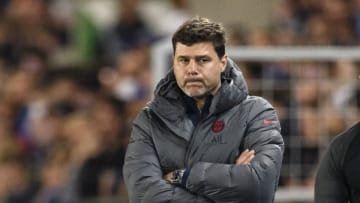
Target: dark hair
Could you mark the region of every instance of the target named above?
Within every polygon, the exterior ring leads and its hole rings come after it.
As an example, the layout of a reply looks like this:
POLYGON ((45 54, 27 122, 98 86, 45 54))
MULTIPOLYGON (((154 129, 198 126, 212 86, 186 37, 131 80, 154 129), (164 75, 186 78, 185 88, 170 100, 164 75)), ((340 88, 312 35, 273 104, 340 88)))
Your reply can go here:
POLYGON ((212 42, 214 46, 216 52, 219 58, 222 58, 225 54, 225 31, 223 26, 219 23, 213 22, 207 18, 197 16, 193 18, 188 20, 182 24, 172 36, 172 43, 174 54, 176 50, 176 43, 179 42, 188 46, 195 44, 193 43, 206 42, 212 42))

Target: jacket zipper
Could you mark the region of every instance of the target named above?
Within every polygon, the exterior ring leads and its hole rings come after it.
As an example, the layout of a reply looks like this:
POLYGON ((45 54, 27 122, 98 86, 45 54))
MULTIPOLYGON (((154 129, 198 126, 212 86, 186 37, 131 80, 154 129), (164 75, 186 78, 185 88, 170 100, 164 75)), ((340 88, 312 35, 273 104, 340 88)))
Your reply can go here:
POLYGON ((186 152, 184 162, 185 160, 185 165, 183 166, 188 167, 190 166, 190 162, 189 161, 191 156, 191 152, 194 145, 195 137, 197 135, 201 125, 210 117, 209 114, 205 116, 205 118, 200 117, 199 121, 195 127, 191 135, 190 141, 187 149, 186 152))

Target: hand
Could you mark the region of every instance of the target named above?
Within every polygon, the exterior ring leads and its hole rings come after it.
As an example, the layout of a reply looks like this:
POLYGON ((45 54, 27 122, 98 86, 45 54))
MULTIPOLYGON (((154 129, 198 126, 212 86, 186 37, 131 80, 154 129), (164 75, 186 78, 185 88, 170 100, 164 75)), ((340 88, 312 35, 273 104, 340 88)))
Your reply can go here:
POLYGON ((253 150, 249 150, 247 149, 243 151, 240 155, 236 161, 236 165, 246 165, 250 164, 250 163, 255 156, 255 151, 253 150))
POLYGON ((166 181, 170 182, 171 180, 173 171, 170 171, 170 172, 164 175, 163 177, 166 181))

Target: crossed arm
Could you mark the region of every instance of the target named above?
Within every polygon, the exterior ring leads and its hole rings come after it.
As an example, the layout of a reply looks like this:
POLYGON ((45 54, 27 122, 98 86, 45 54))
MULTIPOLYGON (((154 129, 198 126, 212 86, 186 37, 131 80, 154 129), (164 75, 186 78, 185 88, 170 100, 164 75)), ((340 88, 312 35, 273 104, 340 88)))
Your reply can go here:
MULTIPOLYGON (((235 165, 246 165, 250 164, 251 160, 255 157, 255 152, 256 151, 247 149, 243 151, 237 159, 235 165)), ((170 172, 164 175, 164 179, 167 180, 170 184, 173 175, 173 171, 170 172)))

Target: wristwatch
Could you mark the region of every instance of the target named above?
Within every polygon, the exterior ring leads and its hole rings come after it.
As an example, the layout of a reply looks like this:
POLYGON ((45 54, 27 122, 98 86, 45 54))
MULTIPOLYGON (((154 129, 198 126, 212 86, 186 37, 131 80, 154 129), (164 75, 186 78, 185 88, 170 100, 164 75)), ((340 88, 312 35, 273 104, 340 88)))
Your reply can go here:
POLYGON ((170 183, 173 184, 182 184, 182 180, 185 170, 186 169, 176 169, 178 170, 174 170, 172 173, 172 175, 170 179, 170 183))

